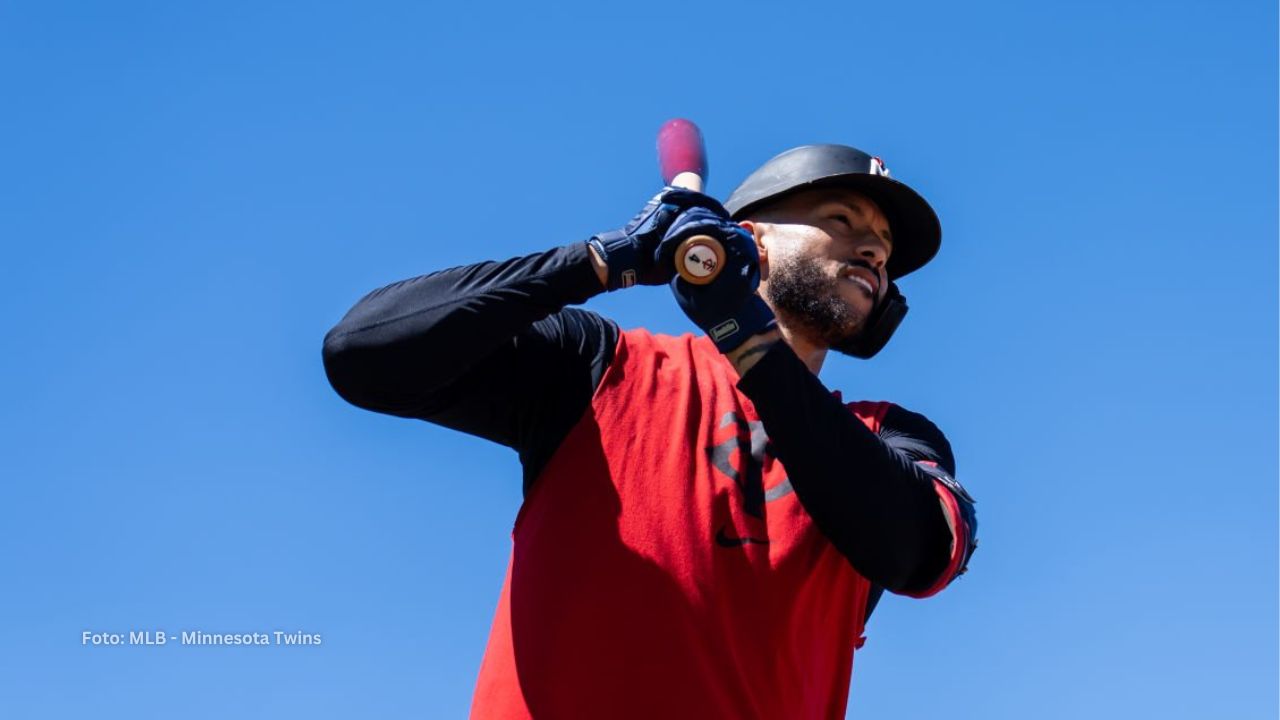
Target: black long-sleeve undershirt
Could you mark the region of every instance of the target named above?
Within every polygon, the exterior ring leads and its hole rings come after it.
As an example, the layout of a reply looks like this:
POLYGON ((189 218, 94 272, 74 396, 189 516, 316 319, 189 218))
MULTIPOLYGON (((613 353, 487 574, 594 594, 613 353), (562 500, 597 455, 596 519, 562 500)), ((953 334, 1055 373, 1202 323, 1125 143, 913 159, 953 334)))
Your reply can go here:
MULTIPOLYGON (((565 306, 584 302, 602 290, 583 242, 523 257, 448 269, 393 284, 368 294, 326 335, 323 354, 328 380, 343 398, 360 407, 397 416, 422 419, 498 442, 518 451, 522 462, 526 492, 565 436, 590 405, 591 397, 611 359, 620 332, 614 323, 588 311, 565 306)), ((940 432, 921 416, 892 407, 879 437, 851 415, 782 342, 767 353, 739 382, 739 388, 753 401, 801 503, 819 528, 867 579, 899 592, 927 588, 946 566, 952 539, 930 481, 913 463, 917 459, 933 460, 954 474, 950 450, 940 432)))
POLYGON ((738 388, 752 401, 774 448, 773 453, 782 461, 797 497, 816 525, 865 577, 893 590, 923 591, 931 585, 947 567, 952 536, 934 487, 933 479, 916 464, 917 459, 936 462, 953 475, 955 465, 946 439, 926 418, 893 405, 884 419, 884 431, 878 436, 859 420, 808 369, 785 342, 776 343, 739 379, 738 388))
POLYGON ((367 295, 326 335, 323 356, 329 381, 342 397, 358 407, 398 416, 422 419, 511 447, 521 455, 525 492, 582 414, 613 355, 619 331, 615 324, 594 313, 564 306, 582 302, 603 291, 583 242, 502 262, 488 262, 444 270, 389 285, 367 295))

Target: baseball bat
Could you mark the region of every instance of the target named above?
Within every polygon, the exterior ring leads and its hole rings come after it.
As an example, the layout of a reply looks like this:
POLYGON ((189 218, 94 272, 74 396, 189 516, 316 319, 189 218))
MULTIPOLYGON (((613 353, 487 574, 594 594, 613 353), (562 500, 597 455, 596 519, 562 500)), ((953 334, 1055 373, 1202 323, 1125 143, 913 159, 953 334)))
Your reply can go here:
MULTIPOLYGON (((658 133, 657 150, 662 180, 666 185, 701 192, 707 176, 707 164, 704 142, 699 128, 689 120, 677 118, 665 122, 658 133)), ((678 247, 675 258, 676 270, 687 282, 700 285, 711 283, 718 275, 725 258, 724 250, 720 242, 708 235, 698 235, 685 239, 678 247)))

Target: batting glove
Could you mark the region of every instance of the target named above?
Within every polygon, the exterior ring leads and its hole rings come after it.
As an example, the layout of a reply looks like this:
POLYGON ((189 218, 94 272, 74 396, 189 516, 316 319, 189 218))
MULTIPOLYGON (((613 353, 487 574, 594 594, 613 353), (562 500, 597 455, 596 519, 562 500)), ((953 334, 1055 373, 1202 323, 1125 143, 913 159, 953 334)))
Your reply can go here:
POLYGON ((678 303, 688 317, 707 333, 720 352, 725 353, 739 346, 752 336, 776 325, 774 313, 756 292, 760 281, 759 257, 752 234, 729 219, 727 215, 702 208, 694 208, 681 214, 666 234, 658 254, 665 265, 674 266, 675 249, 683 240, 696 235, 708 235, 718 240, 724 248, 725 256, 718 276, 709 284, 695 285, 678 276, 671 280, 670 285, 678 303))
POLYGON ((640 285, 660 285, 668 283, 675 274, 674 258, 663 263, 658 262, 657 254, 659 246, 674 222, 683 211, 690 208, 708 208, 727 217, 727 213, 718 201, 706 195, 689 190, 667 187, 648 202, 644 207, 623 229, 595 235, 587 241, 609 266, 606 287, 609 291, 640 285))

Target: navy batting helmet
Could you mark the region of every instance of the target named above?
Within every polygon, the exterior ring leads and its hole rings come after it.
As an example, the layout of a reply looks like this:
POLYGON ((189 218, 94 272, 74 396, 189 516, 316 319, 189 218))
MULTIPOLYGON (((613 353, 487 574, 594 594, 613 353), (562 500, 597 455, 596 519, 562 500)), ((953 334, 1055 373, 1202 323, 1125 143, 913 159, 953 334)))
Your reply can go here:
POLYGON ((892 281, 920 268, 935 256, 940 246, 941 230, 937 216, 929 204, 907 185, 891 178, 887 169, 879 158, 845 145, 822 144, 797 147, 775 156, 748 176, 734 191, 724 205, 735 220, 742 220, 753 212, 795 193, 810 189, 833 186, 843 187, 863 194, 878 205, 888 221, 894 244, 885 268, 890 281, 887 294, 876 306, 857 334, 833 349, 861 358, 871 358, 884 347, 909 310, 905 298, 892 281))
POLYGON ((820 187, 835 186, 846 187, 867 196, 879 206, 889 223, 893 239, 893 249, 886 268, 889 278, 896 279, 920 268, 932 259, 939 249, 941 238, 940 223, 931 206, 909 186, 892 178, 880 159, 848 146, 828 144, 797 147, 775 156, 747 177, 724 204, 734 219, 742 219, 755 210, 797 192, 820 187))

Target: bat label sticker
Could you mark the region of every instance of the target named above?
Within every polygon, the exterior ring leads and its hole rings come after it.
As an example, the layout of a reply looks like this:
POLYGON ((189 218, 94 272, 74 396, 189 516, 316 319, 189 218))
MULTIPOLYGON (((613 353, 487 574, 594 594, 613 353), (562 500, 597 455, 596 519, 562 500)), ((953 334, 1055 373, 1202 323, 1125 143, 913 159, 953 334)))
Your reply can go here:
POLYGON ((705 245, 694 244, 690 246, 686 252, 684 259, 687 270, 696 277, 707 277, 714 273, 719 264, 715 253, 705 245))

